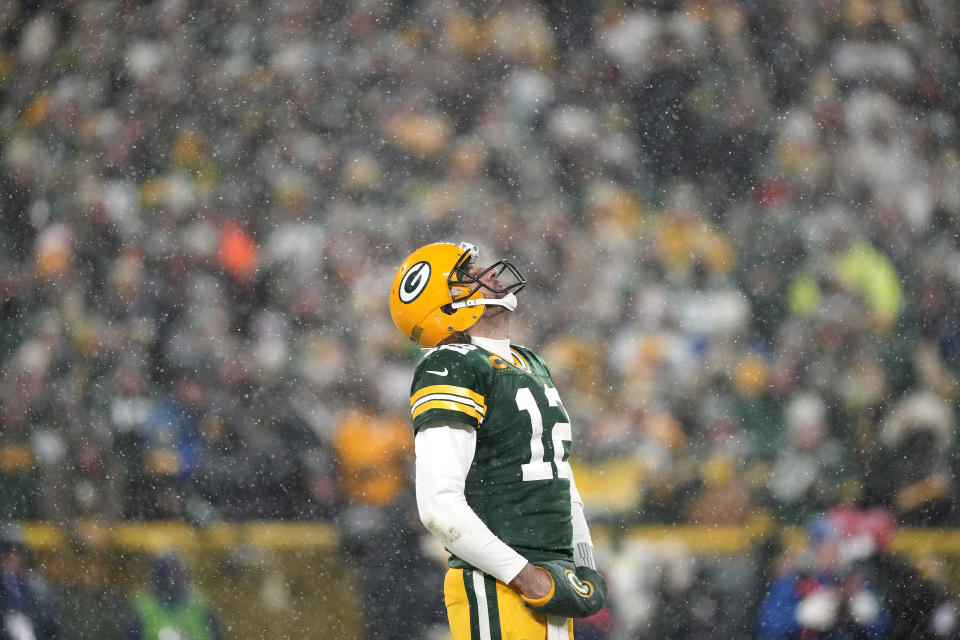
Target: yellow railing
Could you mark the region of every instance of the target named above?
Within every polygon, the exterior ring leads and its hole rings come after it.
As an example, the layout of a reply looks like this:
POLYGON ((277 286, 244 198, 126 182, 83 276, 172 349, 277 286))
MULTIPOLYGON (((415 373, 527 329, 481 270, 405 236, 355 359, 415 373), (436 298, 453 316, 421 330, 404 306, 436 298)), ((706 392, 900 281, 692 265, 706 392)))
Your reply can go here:
MULTIPOLYGON (((300 548, 317 550, 332 549, 339 545, 339 534, 335 525, 325 522, 269 522, 221 523, 205 528, 195 527, 181 521, 151 521, 147 522, 97 523, 81 523, 75 532, 76 537, 96 540, 102 546, 124 551, 139 552, 156 552, 174 548, 186 551, 225 549, 241 545, 249 545, 277 549, 295 549, 300 548)), ((61 528, 53 524, 40 522, 25 522, 20 525, 25 543, 32 548, 43 551, 63 548, 69 541, 70 536, 61 528)))
MULTIPOLYGON (((327 550, 336 548, 340 542, 340 534, 335 524, 328 522, 267 522, 221 523, 205 528, 195 527, 180 521, 127 522, 118 523, 86 523, 78 527, 80 537, 96 537, 103 546, 123 551, 150 553, 172 548, 188 551, 225 549, 241 545, 249 545, 273 549, 296 549, 327 550)), ((700 552, 743 552, 768 535, 779 535, 783 546, 796 547, 803 543, 804 531, 799 527, 779 527, 767 516, 757 516, 748 525, 739 527, 683 525, 675 526, 632 526, 620 534, 632 539, 641 539, 657 545, 679 546, 700 552)), ((931 553, 960 556, 960 529, 928 529, 909 528, 898 530, 893 543, 895 551, 907 553, 931 553)), ((20 524, 25 542, 36 550, 57 550, 68 544, 70 537, 63 529, 53 524, 41 522, 25 522, 20 524)), ((598 526, 593 528, 594 538, 608 539, 615 534, 609 527, 598 526)))

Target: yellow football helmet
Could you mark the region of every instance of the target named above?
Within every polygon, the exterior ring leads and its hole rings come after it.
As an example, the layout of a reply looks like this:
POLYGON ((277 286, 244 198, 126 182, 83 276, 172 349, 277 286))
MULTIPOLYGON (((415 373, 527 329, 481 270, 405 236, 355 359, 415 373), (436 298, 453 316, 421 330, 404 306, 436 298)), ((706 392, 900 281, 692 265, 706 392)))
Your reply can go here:
POLYGON ((468 243, 435 243, 423 246, 408 256, 395 275, 391 288, 389 308, 393 322, 401 332, 421 347, 432 348, 452 333, 465 330, 477 322, 487 305, 502 305, 512 311, 516 308, 515 292, 520 291, 527 283, 519 271, 508 260, 501 260, 482 270, 475 269, 478 258, 478 248, 468 243), (492 284, 480 281, 491 271, 495 271, 492 284), (478 296, 483 288, 498 297, 486 298, 478 296))

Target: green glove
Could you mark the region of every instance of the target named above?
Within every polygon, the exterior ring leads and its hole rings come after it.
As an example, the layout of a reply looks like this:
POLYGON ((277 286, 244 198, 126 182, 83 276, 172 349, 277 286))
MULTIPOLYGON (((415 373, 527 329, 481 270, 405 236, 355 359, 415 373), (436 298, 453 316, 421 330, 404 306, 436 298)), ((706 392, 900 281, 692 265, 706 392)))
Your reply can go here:
POLYGON ((584 566, 576 567, 571 561, 560 560, 543 562, 535 565, 550 576, 552 583, 551 591, 541 598, 534 600, 521 595, 522 600, 531 609, 539 613, 574 618, 585 618, 598 613, 604 606, 607 593, 607 586, 603 577, 595 570, 584 566))

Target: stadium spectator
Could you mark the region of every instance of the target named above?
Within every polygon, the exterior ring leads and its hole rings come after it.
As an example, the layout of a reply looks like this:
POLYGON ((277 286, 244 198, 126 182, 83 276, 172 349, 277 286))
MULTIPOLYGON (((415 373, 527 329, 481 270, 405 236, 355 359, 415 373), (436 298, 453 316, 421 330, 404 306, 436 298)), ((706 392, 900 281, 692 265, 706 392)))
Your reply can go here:
POLYGON ((336 428, 334 439, 345 500, 339 520, 345 547, 356 570, 364 619, 363 637, 369 640, 391 640, 417 635, 417 630, 431 621, 424 618, 423 598, 409 586, 430 579, 426 574, 437 564, 423 559, 417 534, 418 530, 409 467, 412 463, 413 440, 408 423, 401 415, 388 413, 376 414, 369 410, 359 410, 345 415, 336 428), (396 624, 399 619, 406 620, 403 625, 396 624), (399 581, 396 576, 407 576, 399 581))
POLYGON ((786 640, 794 638, 885 638, 891 629, 891 613, 879 596, 881 588, 862 566, 862 562, 872 551, 869 540, 860 532, 857 511, 845 508, 834 508, 813 518, 807 530, 807 545, 788 566, 774 578, 758 611, 757 637, 763 640, 786 640))
POLYGON ((127 640, 160 640, 173 637, 194 640, 221 640, 225 638, 223 625, 216 610, 192 586, 184 563, 175 553, 170 552, 156 558, 152 563, 149 585, 145 591, 134 596, 131 603, 132 610, 129 619, 124 625, 121 636, 127 640))
POLYGON ((857 513, 858 529, 867 536, 872 548, 865 563, 865 567, 880 592, 884 607, 890 612, 891 626, 888 636, 891 640, 931 640, 956 637, 960 624, 956 602, 950 595, 941 572, 936 569, 936 565, 923 559, 894 553, 892 547, 893 538, 897 528, 894 516, 889 509, 873 508, 857 513))
POLYGON ((838 501, 844 478, 843 464, 845 460, 840 443, 830 435, 826 405, 817 394, 798 392, 789 399, 784 412, 785 432, 782 444, 775 458, 767 489, 772 500, 772 508, 778 519, 783 522, 801 523, 838 501))
POLYGON ((892 509, 901 524, 908 525, 943 525, 957 522, 958 515, 955 508, 956 480, 953 476, 950 461, 956 423, 951 406, 939 395, 931 391, 917 391, 900 398, 891 408, 879 427, 879 443, 866 476, 865 493, 868 502, 892 509))
POLYGON ((64 632, 60 623, 59 605, 54 593, 43 578, 31 569, 28 549, 19 531, 11 525, 4 525, 0 533, 0 608, 3 637, 12 640, 57 640, 63 637, 64 632))

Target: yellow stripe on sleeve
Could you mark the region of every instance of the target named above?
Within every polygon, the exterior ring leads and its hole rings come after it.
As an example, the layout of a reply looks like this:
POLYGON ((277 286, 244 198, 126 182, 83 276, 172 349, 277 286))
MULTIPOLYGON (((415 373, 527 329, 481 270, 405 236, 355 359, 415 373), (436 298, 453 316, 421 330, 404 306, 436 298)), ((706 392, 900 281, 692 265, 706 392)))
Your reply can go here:
POLYGON ((466 404, 452 400, 430 400, 421 404, 412 410, 412 417, 415 418, 425 411, 432 409, 442 409, 460 412, 465 414, 474 418, 480 423, 483 419, 483 415, 471 405, 466 404))
POLYGON ((467 388, 450 385, 430 385, 419 390, 411 396, 411 407, 413 407, 419 400, 425 396, 433 394, 443 394, 461 396, 472 401, 478 405, 485 411, 485 398, 481 395, 467 388))

